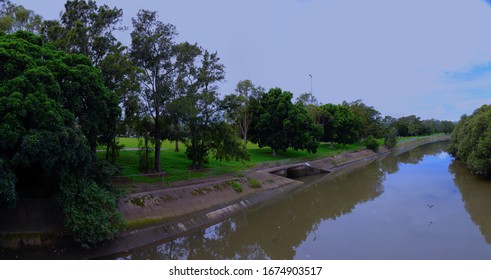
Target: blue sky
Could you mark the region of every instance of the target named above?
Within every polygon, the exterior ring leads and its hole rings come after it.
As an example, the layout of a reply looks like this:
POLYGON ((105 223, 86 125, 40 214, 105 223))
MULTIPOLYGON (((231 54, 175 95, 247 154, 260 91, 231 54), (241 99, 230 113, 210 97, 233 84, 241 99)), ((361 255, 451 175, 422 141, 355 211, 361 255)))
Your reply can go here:
MULTIPOLYGON (((226 82, 220 85, 221 94, 232 93, 238 81, 248 79, 266 88, 277 87, 293 92, 295 96, 310 91, 310 74, 312 74, 313 94, 323 103, 339 103, 361 99, 368 105, 373 106, 383 114, 398 117, 414 114, 423 118, 458 120, 462 114, 469 114, 482 105, 491 103, 491 1, 477 0, 298 0, 206 0, 155 1, 147 0, 132 1, 98 0, 97 4, 106 4, 124 9, 125 23, 130 30, 117 35, 126 45, 130 44, 131 20, 140 8, 158 11, 161 21, 174 24, 180 34, 178 41, 196 42, 210 51, 217 51, 226 68, 226 82)), ((42 15, 46 19, 55 19, 63 9, 64 0, 48 0, 42 1, 12 0, 42 15)))

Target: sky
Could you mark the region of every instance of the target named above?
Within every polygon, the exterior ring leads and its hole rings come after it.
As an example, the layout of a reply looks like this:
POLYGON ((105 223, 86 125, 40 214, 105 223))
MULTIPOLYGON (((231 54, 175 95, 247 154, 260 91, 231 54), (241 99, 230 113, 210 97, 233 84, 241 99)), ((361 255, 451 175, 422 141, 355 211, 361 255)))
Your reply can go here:
MULTIPOLYGON (((340 103, 344 100, 350 102, 359 99, 381 112, 383 116, 401 117, 414 114, 424 119, 459 120, 461 115, 470 114, 483 104, 491 104, 491 1, 479 0, 238 0, 196 0, 164 1, 141 0, 135 1, 97 0, 98 5, 105 4, 123 9, 124 23, 129 30, 115 34, 124 44, 130 46, 131 19, 141 9, 157 11, 161 22, 174 24, 179 34, 177 41, 195 43, 210 51, 217 52, 226 69, 226 81, 220 84, 220 94, 233 94, 236 84, 241 80, 250 79, 253 83, 267 89, 279 87, 296 95, 311 91, 321 103, 340 103)), ((11 0, 41 15, 46 19, 59 19, 59 14, 64 8, 65 0, 11 0)))

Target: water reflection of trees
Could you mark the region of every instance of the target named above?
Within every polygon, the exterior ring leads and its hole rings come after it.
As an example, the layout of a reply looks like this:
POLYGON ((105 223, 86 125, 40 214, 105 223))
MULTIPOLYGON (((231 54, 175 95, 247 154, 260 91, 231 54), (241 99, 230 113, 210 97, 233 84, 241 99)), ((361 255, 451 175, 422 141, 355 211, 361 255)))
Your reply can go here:
POLYGON ((323 220, 336 219, 352 211, 356 205, 375 199, 383 192, 382 184, 386 173, 382 170, 379 162, 374 162, 351 174, 341 175, 326 181, 316 183, 311 187, 299 191, 274 203, 253 209, 209 228, 200 230, 192 235, 174 240, 166 243, 135 250, 126 258, 141 259, 293 259, 296 253, 296 249, 318 226, 323 220))
POLYGON ((449 171, 454 175, 454 182, 461 192, 463 201, 466 209, 470 215, 472 220, 479 228, 487 243, 491 245, 491 180, 485 178, 473 175, 461 162, 454 160, 449 167, 449 171))
POLYGON ((389 156, 385 158, 381 161, 381 166, 383 170, 389 174, 393 174, 399 171, 399 163, 412 164, 417 164, 422 161, 425 156, 433 156, 441 153, 445 151, 447 146, 448 146, 448 142, 437 142, 418 147, 418 148, 408 151, 397 156, 389 156))
POLYGON ((447 146, 448 146, 448 142, 436 142, 438 143, 433 143, 425 145, 419 147, 406 152, 395 158, 399 162, 409 164, 417 164, 422 161, 425 156, 433 156, 441 153, 445 151, 447 146))

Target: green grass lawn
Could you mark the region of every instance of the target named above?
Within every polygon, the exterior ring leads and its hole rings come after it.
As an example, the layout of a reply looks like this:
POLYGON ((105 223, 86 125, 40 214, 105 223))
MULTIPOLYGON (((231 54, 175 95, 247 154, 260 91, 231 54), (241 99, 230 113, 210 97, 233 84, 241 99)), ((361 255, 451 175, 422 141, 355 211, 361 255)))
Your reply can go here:
MULTIPOLYGON (((162 170, 165 174, 164 178, 157 176, 140 174, 139 167, 138 151, 121 151, 117 163, 121 170, 121 175, 138 182, 168 182, 232 173, 239 173, 244 170, 253 168, 259 164, 284 163, 306 160, 310 160, 323 157, 336 155, 346 151, 354 151, 364 149, 363 144, 356 144, 346 145, 334 144, 331 148, 331 144, 325 143, 320 144, 316 154, 311 154, 306 151, 289 149, 285 151, 280 151, 277 157, 273 157, 271 148, 267 147, 259 148, 256 144, 248 143, 248 149, 250 156, 250 161, 239 162, 231 161, 229 162, 216 160, 212 157, 209 158, 209 164, 202 170, 193 171, 188 169, 191 163, 186 157, 184 144, 179 143, 180 148, 180 152, 175 152, 175 143, 167 141, 162 142, 161 159, 162 170)), ((137 148, 139 139, 135 138, 118 138, 119 142, 126 148, 137 148)), ((105 152, 98 152, 98 158, 105 158, 105 152)), ((104 150, 105 146, 99 146, 98 150, 104 150)), ((153 152, 149 157, 153 159, 153 152)))
MULTIPOLYGON (((231 161, 229 162, 216 160, 212 157, 209 158, 209 163, 203 170, 188 170, 191 163, 186 157, 185 152, 185 144, 179 143, 180 151, 175 153, 175 142, 163 141, 161 153, 161 166, 165 176, 145 175, 140 173, 139 168, 139 164, 138 151, 132 150, 122 150, 117 161, 118 166, 121 168, 121 176, 129 178, 137 182, 146 182, 151 183, 164 182, 168 182, 233 173, 239 173, 245 170, 253 168, 261 164, 281 164, 312 160, 324 157, 332 156, 349 151, 356 151, 364 149, 364 145, 359 143, 347 145, 324 143, 320 144, 316 154, 311 154, 304 150, 297 150, 289 149, 285 151, 280 151, 277 157, 273 157, 271 148, 267 147, 259 148, 257 144, 249 143, 247 147, 250 155, 250 161, 240 162, 231 161)), ((118 138, 119 142, 126 148, 138 148, 139 139, 135 138, 118 138)), ((405 137, 397 139, 399 144, 430 136, 420 136, 418 137, 405 137)), ((98 157, 105 158, 105 152, 99 152, 98 157)), ((383 146, 383 139, 377 139, 380 145, 383 146)), ((104 150, 104 145, 98 148, 104 150)), ((153 152, 149 157, 153 159, 153 152)))

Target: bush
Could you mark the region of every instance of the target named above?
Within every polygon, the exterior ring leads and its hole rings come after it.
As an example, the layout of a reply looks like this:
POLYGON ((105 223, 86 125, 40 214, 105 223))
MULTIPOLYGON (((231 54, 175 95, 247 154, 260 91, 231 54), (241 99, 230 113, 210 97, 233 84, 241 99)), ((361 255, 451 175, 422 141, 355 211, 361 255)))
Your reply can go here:
POLYGON ((478 109, 470 116, 463 116, 452 132, 451 141, 449 148, 449 152, 455 157, 460 160, 475 174, 486 176, 491 176, 491 106, 485 105, 478 109))
POLYGON ((16 206, 17 198, 16 188, 15 187, 16 179, 15 175, 10 169, 4 161, 0 158, 0 208, 13 208, 16 206))
POLYGON ((396 147, 397 143, 397 130, 394 128, 393 128, 385 135, 384 140, 384 146, 388 148, 388 149, 392 149, 396 147))
POLYGON ((367 148, 375 152, 377 152, 379 148, 380 145, 374 137, 373 135, 369 135, 365 141, 365 144, 367 148))
POLYGON ((231 183, 231 187, 237 192, 239 193, 242 192, 242 188, 241 184, 236 181, 232 181, 231 183))
POLYGON ((59 199, 63 206, 63 211, 65 218, 65 226, 73 232, 74 239, 82 245, 82 247, 89 248, 93 245, 104 240, 113 238, 126 227, 126 223, 121 214, 117 211, 115 199, 110 193, 96 185, 93 181, 69 178, 64 180, 62 184, 62 191, 59 199))
POLYGON ((260 188, 262 187, 260 182, 257 179, 249 177, 248 180, 248 184, 250 187, 255 189, 260 188))

